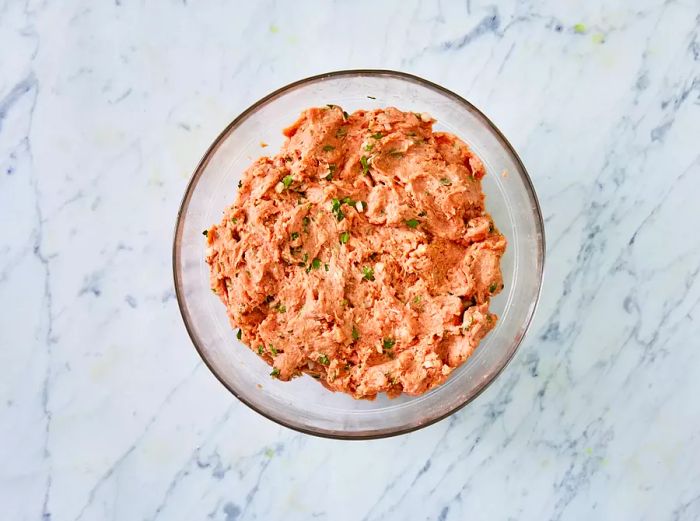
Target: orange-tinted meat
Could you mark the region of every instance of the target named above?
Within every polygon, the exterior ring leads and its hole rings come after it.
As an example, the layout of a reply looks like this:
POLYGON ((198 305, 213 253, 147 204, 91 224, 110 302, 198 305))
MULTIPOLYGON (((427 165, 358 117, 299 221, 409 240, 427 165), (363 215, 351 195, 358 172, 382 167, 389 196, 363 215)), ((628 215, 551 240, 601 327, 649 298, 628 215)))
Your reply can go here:
POLYGON ((222 221, 208 230, 206 259, 211 267, 211 286, 224 303, 233 326, 242 328, 242 340, 273 367, 273 375, 285 381, 304 372, 318 378, 327 388, 370 400, 382 391, 393 397, 402 392, 418 395, 443 382, 456 367, 463 363, 494 325, 497 317, 489 312, 490 297, 502 289, 500 261, 507 243, 485 211, 481 180, 486 173, 481 162, 462 141, 450 134, 432 131, 432 118, 391 108, 345 114, 340 107, 310 108, 284 132, 288 139, 277 156, 260 158, 245 171, 235 203, 225 211, 222 221))

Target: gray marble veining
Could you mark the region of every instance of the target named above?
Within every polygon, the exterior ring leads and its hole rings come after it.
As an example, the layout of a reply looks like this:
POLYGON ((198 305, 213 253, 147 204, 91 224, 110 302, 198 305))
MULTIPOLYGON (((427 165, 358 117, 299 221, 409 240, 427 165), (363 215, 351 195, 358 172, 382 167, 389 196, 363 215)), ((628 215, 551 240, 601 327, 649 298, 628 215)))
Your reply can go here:
POLYGON ((4 520, 363 520, 405 519, 456 520, 700 519, 700 203, 700 5, 693 1, 585 2, 526 1, 250 2, 74 2, 0 1, 0 483, 4 520), (470 99, 495 121, 521 154, 540 196, 548 234, 546 281, 537 317, 513 363, 478 400, 454 416, 424 430, 389 440, 347 443, 306 437, 264 420, 231 397, 200 362, 182 326, 172 288, 170 254, 173 222, 188 176, 210 141, 235 115, 273 88, 333 68, 399 68, 431 79, 470 99))

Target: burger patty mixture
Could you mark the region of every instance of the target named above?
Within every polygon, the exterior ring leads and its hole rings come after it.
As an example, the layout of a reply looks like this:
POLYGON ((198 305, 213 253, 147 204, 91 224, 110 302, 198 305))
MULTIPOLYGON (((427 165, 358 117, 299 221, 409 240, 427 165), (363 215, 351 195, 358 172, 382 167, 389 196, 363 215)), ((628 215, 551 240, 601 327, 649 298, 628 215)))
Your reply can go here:
POLYGON ((211 287, 225 305, 232 325, 241 328, 238 337, 272 366, 272 376, 285 381, 306 372, 330 389, 370 400, 382 391, 392 398, 404 392, 416 396, 444 382, 451 372, 467 359, 485 335, 495 326, 497 317, 488 310, 491 297, 503 289, 500 261, 507 244, 485 209, 481 181, 486 172, 482 163, 466 144, 452 134, 432 131, 434 120, 426 113, 401 112, 394 107, 348 114, 336 105, 306 109, 295 123, 283 131, 287 140, 277 156, 259 158, 244 172, 234 204, 225 211, 222 221, 206 230, 206 260, 211 269, 211 287))

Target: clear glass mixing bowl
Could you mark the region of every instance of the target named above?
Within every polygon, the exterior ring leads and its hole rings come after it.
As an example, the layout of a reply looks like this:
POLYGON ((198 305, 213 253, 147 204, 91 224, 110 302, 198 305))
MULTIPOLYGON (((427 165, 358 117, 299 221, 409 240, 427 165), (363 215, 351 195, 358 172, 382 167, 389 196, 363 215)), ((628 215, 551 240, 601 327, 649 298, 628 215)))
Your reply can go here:
POLYGON ((512 358, 531 321, 540 294, 545 250, 543 220, 531 180, 513 148, 489 119, 463 98, 433 83, 408 74, 379 70, 353 70, 329 73, 298 81, 263 98, 238 116, 211 145, 190 180, 178 214, 173 249, 173 266, 176 292, 181 313, 193 343, 210 370, 238 398, 259 413, 283 425, 311 434, 346 439, 376 438, 408 432, 438 421, 470 402, 492 382, 512 358), (487 208, 509 243, 502 261, 505 290, 492 300, 492 310, 500 316, 497 327, 485 338, 470 359, 454 371, 446 383, 421 396, 389 399, 382 395, 374 401, 358 401, 346 395, 328 391, 308 375, 284 383, 270 377, 270 367, 239 342, 229 324, 222 303, 210 290, 208 265, 204 261, 205 242, 201 231, 220 220, 223 209, 233 201, 241 174, 255 157, 276 151, 284 141, 280 130, 295 121, 303 108, 338 104, 348 111, 393 106, 405 111, 427 112, 437 119, 435 129, 452 132, 468 143, 485 164, 488 173, 483 182, 487 208), (261 149, 260 142, 268 143, 269 148, 261 149))

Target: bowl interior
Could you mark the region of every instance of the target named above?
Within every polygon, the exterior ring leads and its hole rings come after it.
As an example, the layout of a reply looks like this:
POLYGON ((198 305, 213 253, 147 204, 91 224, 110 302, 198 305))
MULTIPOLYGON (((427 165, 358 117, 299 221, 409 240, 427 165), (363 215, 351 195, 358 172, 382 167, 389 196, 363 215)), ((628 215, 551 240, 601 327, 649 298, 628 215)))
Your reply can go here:
POLYGON ((347 71, 304 80, 273 93, 246 111, 227 128, 212 146, 194 174, 184 198, 177 225, 174 248, 174 274, 179 304, 190 336, 205 361, 217 377, 241 400, 269 418, 301 431, 333 437, 360 438, 384 436, 408 431, 433 422, 449 414, 471 400, 492 381, 514 354, 529 324, 538 298, 542 275, 544 248, 543 226, 537 200, 525 170, 510 146, 490 122, 477 110, 458 96, 418 78, 389 71, 347 71), (303 109, 331 103, 339 105, 348 111, 393 106, 406 111, 427 112, 437 119, 435 129, 452 132, 469 144, 485 164, 488 173, 483 183, 488 211, 509 242, 502 263, 505 290, 492 300, 492 309, 500 318, 496 327, 482 342, 470 359, 453 373, 445 384, 419 397, 404 396, 391 400, 382 395, 373 401, 357 401, 346 395, 329 392, 308 375, 283 383, 270 377, 270 367, 237 340, 220 301, 210 290, 208 265, 204 261, 205 242, 201 231, 221 219, 223 210, 232 203, 241 174, 256 157, 276 154, 283 141, 281 130, 296 120, 303 109))

